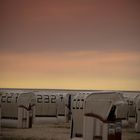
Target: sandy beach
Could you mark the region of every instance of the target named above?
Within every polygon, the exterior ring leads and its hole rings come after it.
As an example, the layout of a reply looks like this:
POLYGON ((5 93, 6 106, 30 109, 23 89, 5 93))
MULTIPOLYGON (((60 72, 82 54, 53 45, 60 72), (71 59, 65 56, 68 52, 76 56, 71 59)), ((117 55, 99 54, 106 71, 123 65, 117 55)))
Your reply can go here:
MULTIPOLYGON (((2 133, 0 137, 1 140, 70 140, 70 123, 55 123, 53 124, 37 124, 33 125, 33 128, 29 129, 24 129, 6 128, 2 128, 2 133)), ((122 129, 122 140, 140 140, 140 133, 136 133, 133 128, 122 129)))

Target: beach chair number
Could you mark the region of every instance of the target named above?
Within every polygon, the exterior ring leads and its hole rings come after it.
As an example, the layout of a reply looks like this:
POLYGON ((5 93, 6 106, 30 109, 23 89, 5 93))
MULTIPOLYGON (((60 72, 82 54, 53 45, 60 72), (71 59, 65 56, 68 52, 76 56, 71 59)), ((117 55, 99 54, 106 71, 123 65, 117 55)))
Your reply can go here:
POLYGON ((56 103, 56 96, 54 95, 37 95, 37 103, 56 103))
MULTIPOLYGON (((12 99, 14 94, 12 93, 5 93, 1 98, 1 102, 4 103, 12 103, 13 102, 12 99)), ((15 103, 16 103, 18 98, 18 93, 15 99, 15 103)))
POLYGON ((78 100, 74 99, 73 102, 73 109, 83 109, 84 101, 84 99, 76 99, 78 100))

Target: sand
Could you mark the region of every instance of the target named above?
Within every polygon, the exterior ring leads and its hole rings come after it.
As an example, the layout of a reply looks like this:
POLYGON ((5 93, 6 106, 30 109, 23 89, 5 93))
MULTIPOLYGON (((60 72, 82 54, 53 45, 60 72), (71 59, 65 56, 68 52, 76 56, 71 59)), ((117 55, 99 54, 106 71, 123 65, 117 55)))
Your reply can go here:
MULTIPOLYGON (((70 140, 70 124, 68 123, 62 123, 57 124, 53 123, 55 124, 40 124, 42 125, 37 124, 33 125, 33 128, 29 129, 25 129, 7 128, 2 128, 2 133, 0 137, 0 140, 70 140)), ((133 128, 122 129, 122 140, 140 140, 140 133, 136 133, 133 128)))

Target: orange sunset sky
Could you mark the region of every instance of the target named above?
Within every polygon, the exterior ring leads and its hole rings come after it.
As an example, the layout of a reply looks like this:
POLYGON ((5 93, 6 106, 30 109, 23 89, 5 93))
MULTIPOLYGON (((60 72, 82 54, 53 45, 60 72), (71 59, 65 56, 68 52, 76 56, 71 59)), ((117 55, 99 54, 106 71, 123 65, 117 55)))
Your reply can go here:
POLYGON ((0 0, 0 78, 0 88, 54 88, 77 89, 99 89, 136 90, 140 90, 140 0, 0 0))

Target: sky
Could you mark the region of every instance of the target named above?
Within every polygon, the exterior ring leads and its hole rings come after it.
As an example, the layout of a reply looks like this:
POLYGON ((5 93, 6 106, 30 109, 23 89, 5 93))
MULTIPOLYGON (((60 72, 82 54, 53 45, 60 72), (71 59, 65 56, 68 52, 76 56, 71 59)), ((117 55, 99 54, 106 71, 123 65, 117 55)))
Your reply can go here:
POLYGON ((83 89, 128 90, 140 90, 140 0, 57 0, 0 0, 0 88, 49 88, 72 89, 83 89))

